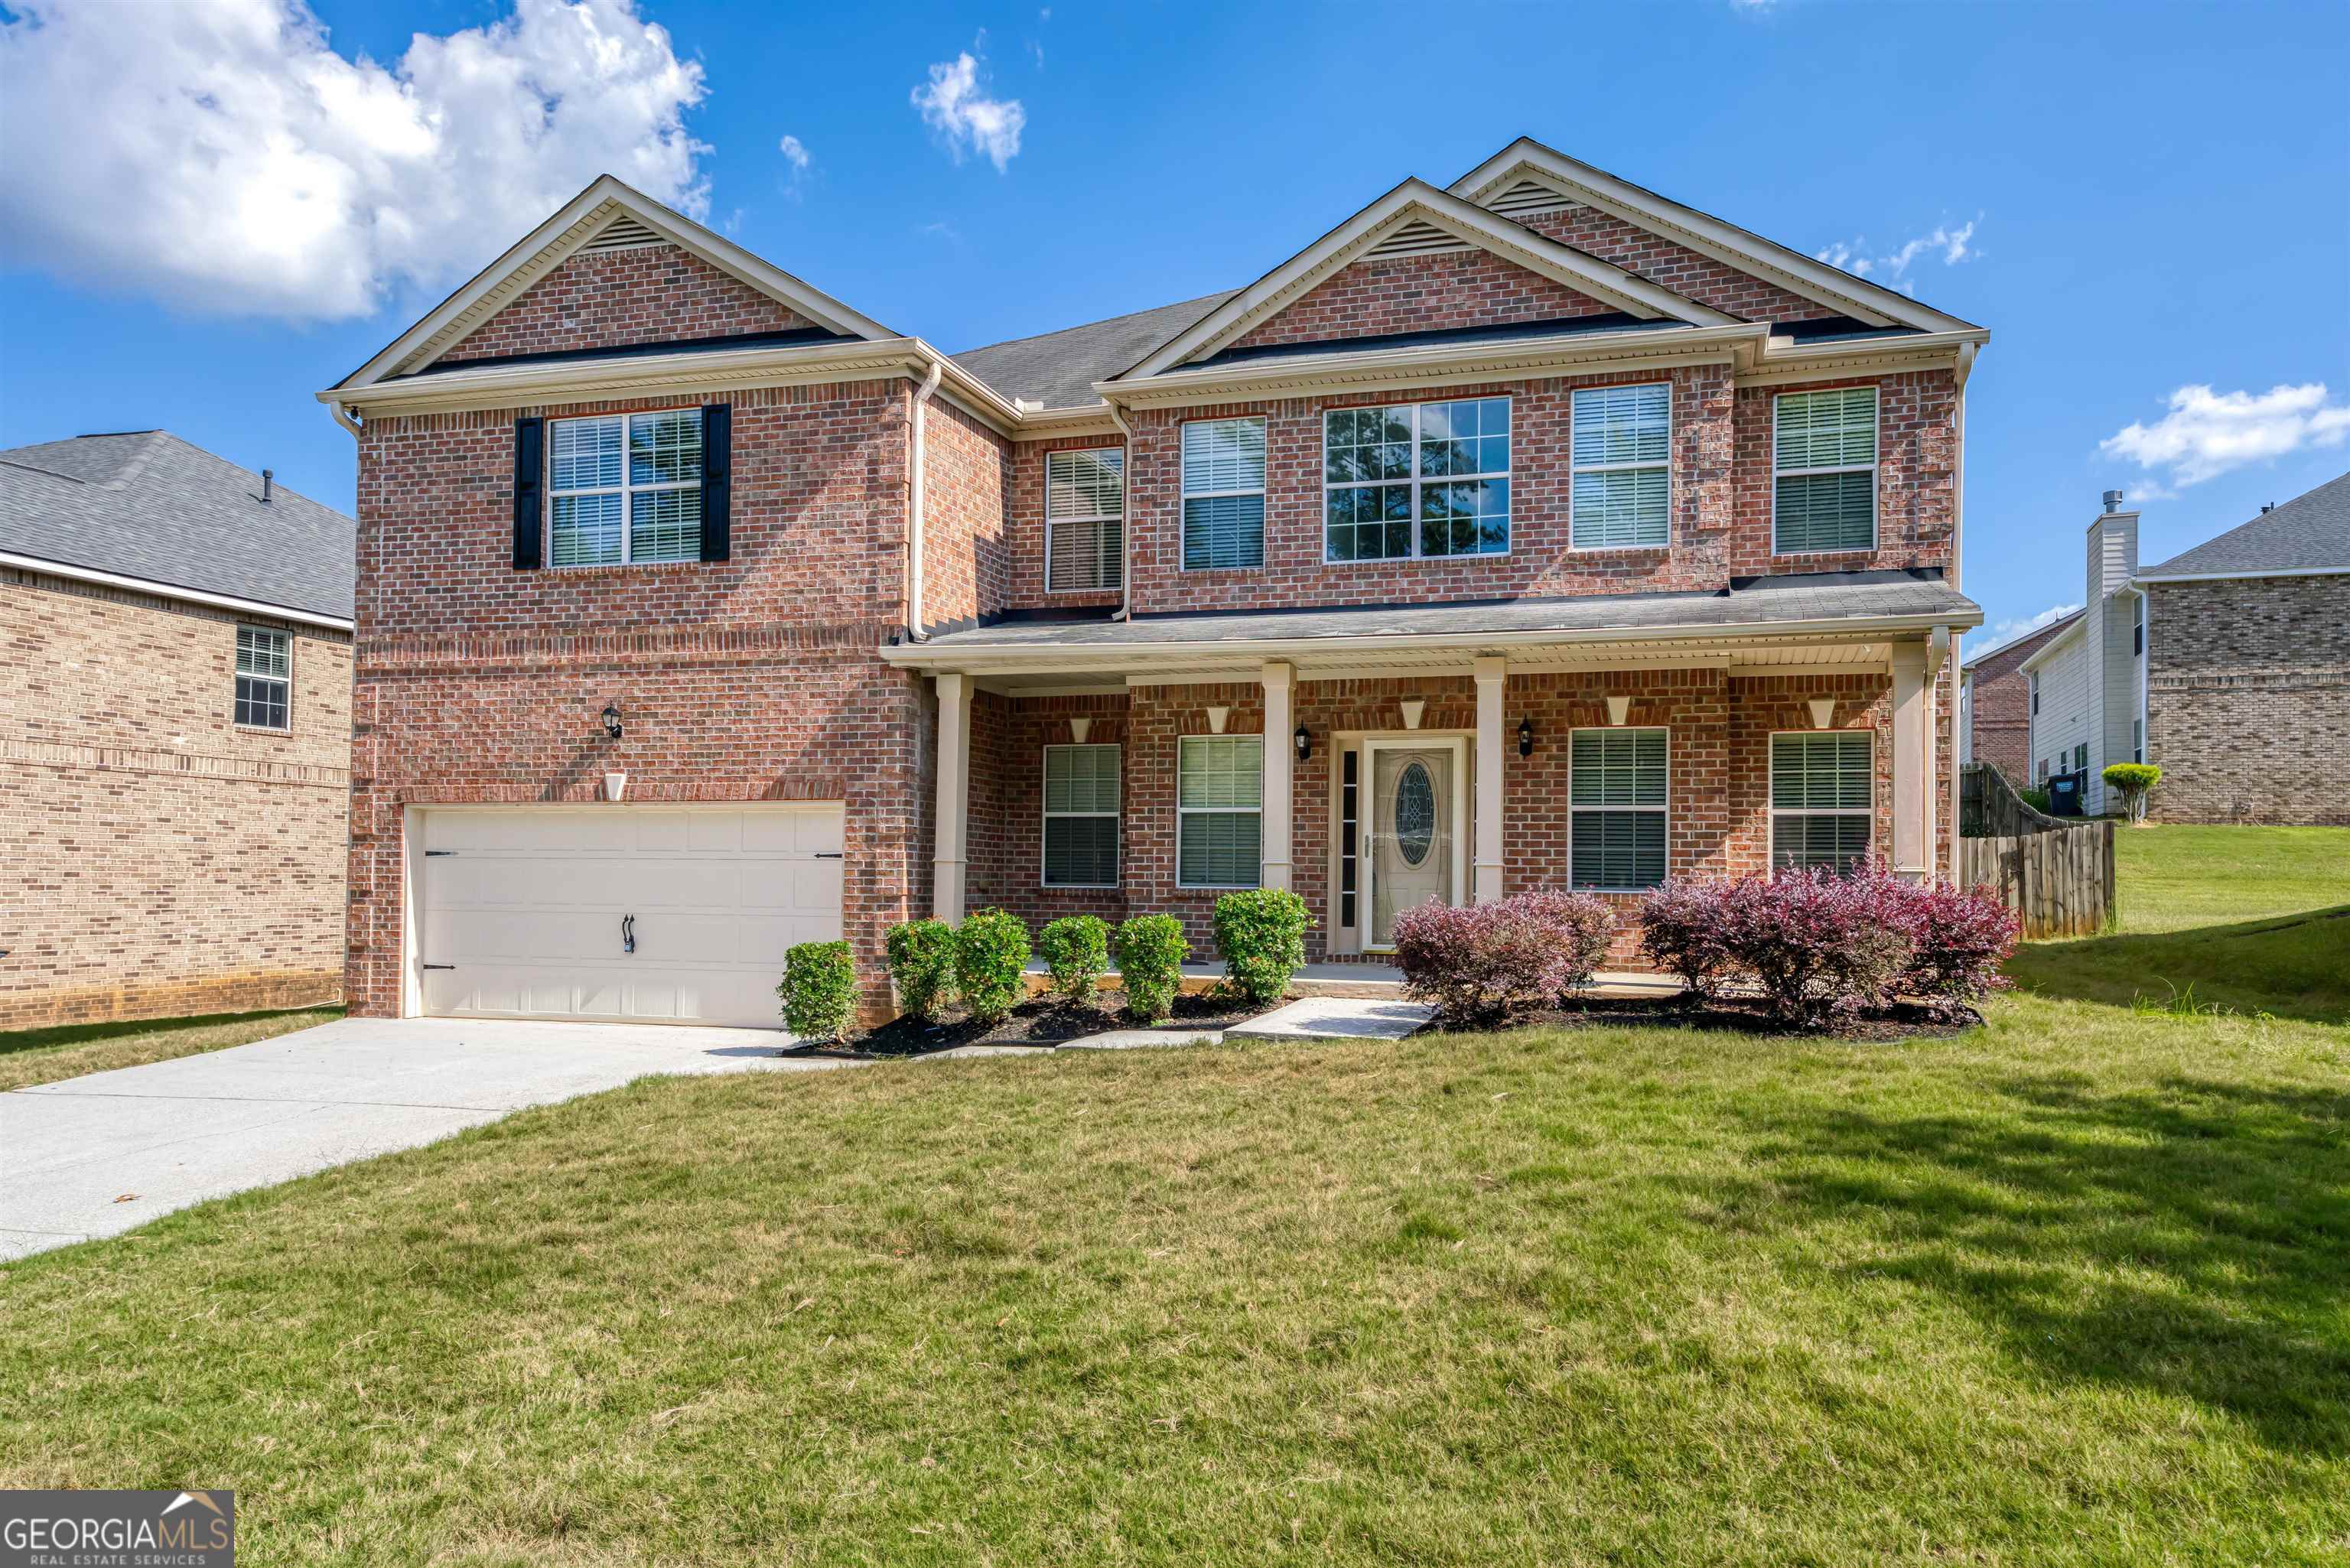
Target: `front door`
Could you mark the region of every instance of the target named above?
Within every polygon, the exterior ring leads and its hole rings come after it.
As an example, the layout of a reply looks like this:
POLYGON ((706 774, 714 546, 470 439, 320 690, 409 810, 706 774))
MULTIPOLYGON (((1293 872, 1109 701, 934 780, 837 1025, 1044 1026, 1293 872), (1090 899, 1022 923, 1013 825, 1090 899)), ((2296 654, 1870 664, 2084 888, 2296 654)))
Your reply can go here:
POLYGON ((1448 904, 1457 902, 1455 828, 1456 748, 1444 745, 1378 745, 1370 748, 1372 784, 1370 946, 1391 946, 1395 914, 1434 898, 1448 904))

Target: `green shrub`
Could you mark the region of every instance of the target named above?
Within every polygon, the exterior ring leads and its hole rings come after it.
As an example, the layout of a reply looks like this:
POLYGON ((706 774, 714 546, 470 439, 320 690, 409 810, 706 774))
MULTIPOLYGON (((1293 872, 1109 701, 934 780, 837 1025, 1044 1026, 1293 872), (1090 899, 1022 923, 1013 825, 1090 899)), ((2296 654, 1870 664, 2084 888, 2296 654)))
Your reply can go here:
POLYGON ((1003 910, 991 909, 967 915, 956 934, 955 973, 964 1005, 972 1019, 987 1025, 1002 1022, 1023 995, 1024 969, 1032 951, 1026 928, 1018 919, 1003 910))
POLYGON ((1303 938, 1311 922, 1304 899, 1286 890, 1259 888, 1225 894, 1218 899, 1213 915, 1213 933, 1218 951, 1225 961, 1228 983, 1247 1000, 1262 1006, 1282 996, 1292 975, 1305 961, 1303 938))
POLYGON ((1154 1023, 1168 1017, 1181 981, 1181 965, 1191 950, 1180 921, 1170 915, 1134 916, 1118 928, 1114 943, 1131 1015, 1139 1022, 1154 1023))
POLYGON ((887 958, 899 1002, 907 1013, 920 1019, 931 1020, 954 992, 957 947, 955 929, 936 919, 904 922, 889 929, 885 939, 887 958))
POLYGON ((1054 992, 1072 1005, 1088 1002, 1094 994, 1098 978, 1107 970, 1108 927, 1096 916, 1079 915, 1055 919, 1042 929, 1037 947, 1050 971, 1054 992))
POLYGON ((2116 763, 2104 768, 2101 775, 2104 782, 2122 794, 2125 808, 2133 823, 2143 823, 2152 789, 2161 781, 2162 770, 2157 765, 2141 763, 2116 763))
POLYGON ((2050 793, 2043 787, 2022 787, 2016 791, 2019 799, 2034 810, 2043 815, 2049 815, 2051 810, 2050 793))
POLYGON ((846 1033, 855 1013, 856 982, 850 948, 846 941, 800 943, 787 950, 785 976, 777 990, 786 1027, 800 1039, 837 1041, 846 1033))

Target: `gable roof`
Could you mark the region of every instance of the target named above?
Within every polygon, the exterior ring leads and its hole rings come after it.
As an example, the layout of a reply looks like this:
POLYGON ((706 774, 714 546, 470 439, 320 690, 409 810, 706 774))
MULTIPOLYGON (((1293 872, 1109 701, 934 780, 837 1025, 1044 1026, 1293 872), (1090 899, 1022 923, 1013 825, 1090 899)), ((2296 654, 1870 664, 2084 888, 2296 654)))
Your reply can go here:
POLYGON ((1414 178, 1408 178, 1190 326, 1157 347, 1120 375, 1105 379, 1140 379, 1216 352, 1262 321, 1269 319, 1337 271, 1408 229, 1415 236, 1432 231, 1494 254, 1638 318, 1663 325, 1717 326, 1735 324, 1733 317, 1414 178))
POLYGON ((1564 194, 1872 326, 1903 325, 1925 331, 1968 330, 1976 325, 1922 305, 1915 299, 1575 160, 1530 138, 1521 138, 1453 183, 1450 192, 1474 203, 1505 202, 1528 182, 1564 194))
POLYGON ((1238 291, 1226 290, 1182 302, 1124 315, 1068 328, 966 350, 952 357, 959 365, 1008 400, 1026 400, 1050 410, 1092 406, 1102 401, 1093 384, 1114 376, 1141 356, 1231 298, 1238 291))
POLYGON ((161 430, 90 435, 0 451, 0 554, 300 612, 348 624, 353 613, 354 520, 277 484, 265 503, 260 476, 161 430))
POLYGON ((2175 557, 2137 574, 2138 579, 2350 572, 2350 473, 2345 473, 2175 557))
POLYGON ((2068 630, 2086 614, 2085 606, 2061 617, 2043 627, 1993 646, 1966 661, 1962 669, 1969 673, 1977 672, 1991 660, 2017 659, 2018 664, 2068 630))
POLYGON ((578 250, 612 230, 637 243, 657 240, 671 243, 839 337, 880 341, 899 335, 833 297, 606 173, 338 384, 336 390, 358 387, 424 369, 578 250))

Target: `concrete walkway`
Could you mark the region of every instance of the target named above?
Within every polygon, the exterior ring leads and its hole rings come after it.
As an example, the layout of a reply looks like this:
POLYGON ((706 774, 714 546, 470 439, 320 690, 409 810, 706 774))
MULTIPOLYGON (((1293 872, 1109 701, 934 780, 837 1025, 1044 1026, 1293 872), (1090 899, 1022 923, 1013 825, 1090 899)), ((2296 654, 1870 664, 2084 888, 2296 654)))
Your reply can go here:
POLYGON ((0 1261, 131 1229, 164 1213, 211 1199, 426 1143, 532 1106, 614 1088, 648 1075, 820 1070, 843 1064, 776 1056, 791 1037, 769 1031, 525 1022, 348 1019, 250 1044, 0 1094, 0 1261))

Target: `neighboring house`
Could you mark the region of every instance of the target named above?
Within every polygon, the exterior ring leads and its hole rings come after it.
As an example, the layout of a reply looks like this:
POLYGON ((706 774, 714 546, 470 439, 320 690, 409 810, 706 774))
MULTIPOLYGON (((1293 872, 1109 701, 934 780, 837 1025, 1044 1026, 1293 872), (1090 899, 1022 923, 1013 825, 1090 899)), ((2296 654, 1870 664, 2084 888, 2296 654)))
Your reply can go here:
POLYGON ((1967 661, 1960 677, 1960 756, 1964 761, 1988 763, 1999 767, 2013 785, 2022 786, 2036 783, 2032 768, 2031 731, 2032 678, 2022 670, 2023 663, 2054 639, 2068 632, 2082 613, 2076 611, 1967 661))
POLYGON ((2350 583, 2350 475, 2343 476, 2153 568, 2137 567, 2138 513, 2120 509, 2121 492, 2106 493, 2106 510, 2088 529, 2087 605, 2079 617, 2021 664, 2035 692, 2031 732, 2032 783, 2075 770, 2085 774, 2085 808, 2095 815, 2121 806, 2099 776, 2115 762, 2153 762, 2164 770, 2150 815, 2162 821, 2350 825, 2341 778, 2350 760, 2350 635, 2341 624, 2341 604, 2350 583))
POLYGON ((161 430, 86 436, 0 452, 0 625, 13 670, 0 700, 0 821, 8 853, 0 918, 0 1028, 274 1008, 331 1001, 341 992, 348 749, 353 522, 161 430))
POLYGON ((1568 885, 1632 901, 1669 875, 1726 876, 1878 854, 1912 877, 1951 864, 1953 639, 1981 618, 1959 590, 1960 409, 1983 329, 1525 140, 1443 188, 1409 179, 1246 288, 950 358, 604 178, 322 398, 358 437, 359 520, 349 997, 359 1012, 771 1021, 785 948, 845 932, 876 1012, 888 1002, 879 944, 890 923, 997 904, 1027 918, 1174 912, 1205 957, 1213 901, 1231 887, 1294 888, 1313 912, 1312 956, 1376 953, 1401 907, 1568 885))

